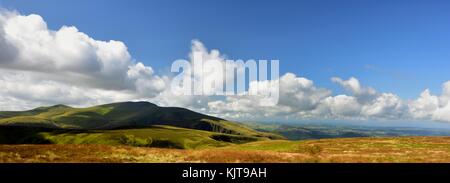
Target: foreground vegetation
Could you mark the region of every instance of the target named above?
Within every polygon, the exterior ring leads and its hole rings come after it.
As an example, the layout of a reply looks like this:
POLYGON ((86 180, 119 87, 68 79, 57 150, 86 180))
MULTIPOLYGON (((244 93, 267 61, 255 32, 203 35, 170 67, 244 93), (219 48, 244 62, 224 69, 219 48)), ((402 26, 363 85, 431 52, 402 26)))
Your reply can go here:
POLYGON ((77 144, 55 145, 0 145, 0 162, 344 162, 348 163, 353 162, 450 162, 450 137, 398 137, 396 138, 354 138, 295 141, 277 140, 252 142, 248 143, 221 147, 211 147, 193 150, 187 149, 175 149, 144 147, 136 147, 126 146, 77 144))

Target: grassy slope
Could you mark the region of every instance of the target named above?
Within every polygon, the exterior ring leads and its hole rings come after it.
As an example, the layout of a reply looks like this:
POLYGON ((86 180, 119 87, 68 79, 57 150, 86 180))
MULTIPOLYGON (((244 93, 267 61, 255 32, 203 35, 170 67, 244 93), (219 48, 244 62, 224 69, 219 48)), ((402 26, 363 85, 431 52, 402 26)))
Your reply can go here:
POLYGON ((165 107, 159 107, 153 104, 146 102, 125 102, 123 103, 116 103, 97 106, 86 108, 74 108, 62 105, 58 105, 49 107, 41 107, 29 111, 15 112, 0 112, 0 125, 21 126, 30 126, 63 129, 103 130, 121 128, 135 128, 146 127, 156 125, 168 125, 178 127, 202 130, 223 133, 248 136, 272 138, 273 139, 282 139, 283 137, 274 134, 259 132, 234 122, 227 121, 222 119, 194 112, 183 108, 165 107))
POLYGON ((399 137, 397 138, 358 138, 330 139, 299 141, 286 141, 282 140, 270 141, 261 141, 238 145, 222 147, 190 150, 165 149, 140 147, 120 146, 94 145, 0 145, 0 162, 450 162, 450 137, 399 137))
POLYGON ((116 145, 126 145, 142 147, 160 147, 167 148, 190 149, 194 149, 212 147, 218 147, 261 140, 266 140, 266 138, 239 135, 227 134, 198 130, 184 128, 180 128, 168 126, 151 126, 146 128, 107 130, 60 130, 38 129, 27 129, 16 127, 0 128, 0 143, 5 144, 93 144, 116 145))
POLYGON ((260 138, 227 134, 223 134, 212 132, 167 126, 153 126, 149 128, 133 129, 107 130, 99 130, 84 132, 47 132, 41 133, 44 138, 55 144, 96 144, 119 145, 126 145, 146 147, 160 147, 169 148, 190 149, 194 149, 212 147, 218 147, 230 145, 233 143, 242 143, 260 140, 260 138))

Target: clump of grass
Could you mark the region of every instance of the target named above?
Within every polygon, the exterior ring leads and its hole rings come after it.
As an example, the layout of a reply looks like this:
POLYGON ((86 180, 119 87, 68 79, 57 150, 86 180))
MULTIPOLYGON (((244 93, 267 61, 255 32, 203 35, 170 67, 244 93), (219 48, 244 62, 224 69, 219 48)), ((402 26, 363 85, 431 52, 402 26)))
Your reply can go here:
POLYGON ((170 148, 174 148, 183 149, 185 148, 184 145, 181 144, 177 144, 172 141, 168 139, 155 139, 153 142, 152 147, 170 148))
POLYGON ((139 147, 152 147, 153 141, 154 140, 150 137, 144 138, 138 138, 133 135, 124 135, 119 137, 119 140, 122 144, 127 145, 139 147))
POLYGON ((183 149, 185 148, 183 144, 178 144, 169 139, 165 138, 159 139, 153 139, 150 137, 140 138, 133 135, 124 135, 119 137, 119 142, 124 145, 126 145, 138 147, 151 147, 168 148, 172 148, 183 149))
POLYGON ((212 136, 211 134, 211 138, 215 140, 220 141, 234 143, 240 144, 245 143, 251 142, 258 141, 258 139, 254 137, 242 136, 235 135, 223 134, 213 134, 212 136))
POLYGON ((305 145, 307 146, 301 145, 299 145, 298 148, 298 152, 301 153, 306 153, 310 155, 315 156, 319 155, 323 150, 323 148, 322 147, 317 145, 312 144, 310 145, 305 145))

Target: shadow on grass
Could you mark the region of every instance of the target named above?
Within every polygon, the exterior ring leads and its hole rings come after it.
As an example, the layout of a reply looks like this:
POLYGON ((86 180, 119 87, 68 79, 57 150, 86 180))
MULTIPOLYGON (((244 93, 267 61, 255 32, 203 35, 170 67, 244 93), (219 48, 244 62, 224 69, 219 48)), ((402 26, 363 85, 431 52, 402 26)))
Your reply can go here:
POLYGON ((56 129, 37 127, 32 127, 12 126, 0 126, 0 144, 51 144, 51 142, 43 137, 43 136, 39 134, 42 132, 51 132, 55 130, 56 129))

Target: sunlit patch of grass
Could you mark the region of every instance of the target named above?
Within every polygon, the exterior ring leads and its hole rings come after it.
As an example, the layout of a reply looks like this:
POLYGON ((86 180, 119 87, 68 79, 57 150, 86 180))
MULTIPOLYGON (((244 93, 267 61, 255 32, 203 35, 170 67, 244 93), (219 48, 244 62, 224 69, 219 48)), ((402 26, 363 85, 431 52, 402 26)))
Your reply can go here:
POLYGON ((232 143, 239 143, 239 141, 246 142, 247 138, 243 136, 239 136, 226 134, 221 134, 205 131, 165 126, 155 126, 147 128, 133 129, 111 130, 98 130, 83 132, 84 131, 78 132, 43 132, 39 134, 44 138, 54 144, 94 144, 117 145, 127 145, 139 147, 159 147, 185 149, 196 149, 214 147, 221 147, 229 145, 232 143), (229 139, 235 139, 229 142, 223 141, 219 139, 214 139, 213 137, 218 135, 225 136, 229 139))
POLYGON ((235 145, 224 147, 224 149, 247 150, 265 150, 281 152, 291 152, 296 151, 296 147, 303 142, 299 141, 278 140, 271 140, 269 141, 265 141, 253 142, 239 145, 235 145))

